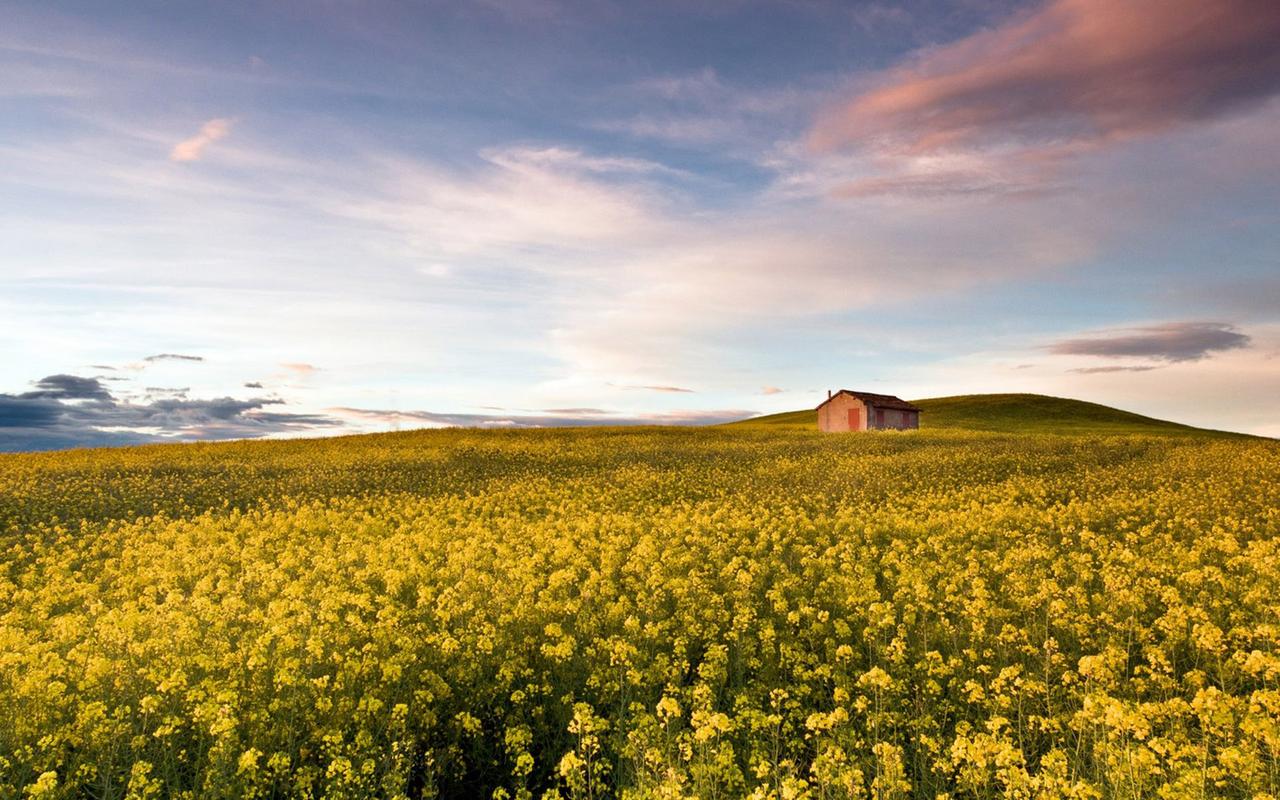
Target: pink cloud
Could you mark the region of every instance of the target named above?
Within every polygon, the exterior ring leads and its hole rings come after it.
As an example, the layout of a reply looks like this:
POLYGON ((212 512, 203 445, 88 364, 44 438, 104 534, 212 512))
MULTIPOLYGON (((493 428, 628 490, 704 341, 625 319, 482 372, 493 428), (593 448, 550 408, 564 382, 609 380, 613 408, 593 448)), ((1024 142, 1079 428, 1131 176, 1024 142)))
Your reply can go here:
POLYGON ((180 142, 173 147, 170 154, 170 159, 177 162, 189 162, 199 160, 203 155, 205 149, 212 143, 224 138, 229 134, 232 123, 231 119, 215 118, 204 123, 196 135, 180 142))
POLYGON ((997 27, 931 51, 883 75, 879 86, 826 111, 812 130, 809 144, 820 152, 865 147, 920 155, 958 149, 1020 144, 1077 151, 1210 119, 1255 104, 1280 90, 1280 3, 1269 0, 1055 0, 997 27))

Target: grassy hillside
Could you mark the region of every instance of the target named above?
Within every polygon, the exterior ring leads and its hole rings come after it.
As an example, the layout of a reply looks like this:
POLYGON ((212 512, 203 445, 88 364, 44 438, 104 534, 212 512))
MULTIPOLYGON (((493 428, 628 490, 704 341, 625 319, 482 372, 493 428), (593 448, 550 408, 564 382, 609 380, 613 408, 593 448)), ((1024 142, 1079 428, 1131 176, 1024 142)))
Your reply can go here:
MULTIPOLYGON (((922 408, 921 427, 927 429, 951 429, 1027 433, 1092 434, 1150 434, 1212 436, 1241 436, 1237 434, 1208 430, 1157 419, 1086 401, 1032 394, 989 394, 945 397, 910 401, 922 408)), ((810 409, 758 417, 731 424, 749 426, 759 425, 816 427, 816 412, 810 409)))
POLYGON ((991 394, 944 397, 913 401, 923 409, 922 422, 923 427, 1015 432, 1131 434, 1138 433, 1210 435, 1223 433, 1153 418, 1091 402, 1033 394, 991 394))

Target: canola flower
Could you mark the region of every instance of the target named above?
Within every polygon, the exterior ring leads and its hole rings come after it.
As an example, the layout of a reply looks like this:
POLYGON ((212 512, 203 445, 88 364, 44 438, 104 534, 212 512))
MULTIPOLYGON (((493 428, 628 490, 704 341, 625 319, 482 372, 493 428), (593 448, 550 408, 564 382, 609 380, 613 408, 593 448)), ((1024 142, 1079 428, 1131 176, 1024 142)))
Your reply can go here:
POLYGON ((422 432, 335 440, 156 447, 0 457, 0 797, 599 798, 1280 798, 1280 450, 1274 442, 1129 436, 1092 438, 927 432, 832 436, 792 431, 619 429, 590 431, 422 432))

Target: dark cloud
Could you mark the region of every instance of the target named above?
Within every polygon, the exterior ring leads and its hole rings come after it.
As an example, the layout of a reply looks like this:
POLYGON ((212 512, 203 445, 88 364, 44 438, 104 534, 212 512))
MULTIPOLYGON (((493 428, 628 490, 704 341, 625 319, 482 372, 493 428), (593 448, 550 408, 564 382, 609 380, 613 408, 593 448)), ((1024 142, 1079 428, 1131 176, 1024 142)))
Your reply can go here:
POLYGON ((153 362, 165 360, 174 360, 183 361, 202 362, 205 360, 203 357, 180 354, 168 353, 161 353, 144 358, 143 360, 149 362, 153 362))
POLYGON ((59 374, 46 377, 36 382, 37 391, 24 393, 21 398, 30 399, 45 398, 65 400, 81 399, 94 400, 111 400, 111 395, 97 378, 88 378, 63 374, 59 374))
POLYGON ((1106 332, 1091 336, 1068 339, 1049 345, 1048 350, 1054 354, 1111 357, 1136 357, 1168 362, 1180 362, 1200 360, 1214 352, 1247 347, 1251 338, 1239 332, 1231 324, 1212 322, 1173 322, 1157 325, 1145 326, 1106 332))
POLYGON ((111 371, 115 371, 118 369, 116 367, 108 365, 89 365, 90 368, 100 370, 111 371))
POLYGON ((242 385, 246 388, 254 388, 259 389, 264 388, 263 384, 259 382, 253 381, 255 382, 246 382, 242 385))
MULTIPOLYGON (((36 390, 19 394, 0 394, 0 451, 38 450, 196 440, 254 438, 279 433, 317 431, 341 425, 342 421, 324 415, 268 410, 284 401, 266 398, 238 399, 228 397, 209 399, 190 399, 180 396, 137 402, 114 397, 97 379, 55 374, 36 382, 36 390)), ((151 388, 150 392, 178 393, 186 390, 151 388)))
POLYGON ((190 391, 189 387, 172 388, 170 387, 152 387, 145 387, 144 392, 152 394, 185 394, 190 391))
POLYGON ((44 398, 31 398, 9 395, 0 395, 0 429, 21 428, 39 428, 55 425, 62 414, 63 406, 57 401, 44 398))
POLYGON ((997 26, 942 47, 925 50, 917 58, 884 74, 878 86, 823 114, 811 136, 819 150, 885 145, 921 154, 972 146, 983 147, 1015 141, 1043 146, 1077 145, 1100 146, 1213 118, 1259 103, 1280 91, 1280 3, 1269 0, 1053 0, 997 26))
POLYGON ((416 423, 436 427, 473 427, 530 428, 659 425, 693 426, 714 424, 744 419, 756 415, 756 412, 744 410, 689 410, 637 415, 612 414, 604 411, 594 414, 580 412, 599 411, 594 409, 567 409, 570 413, 516 414, 501 415, 490 414, 443 413, 423 411, 398 411, 346 408, 328 409, 335 414, 393 425, 416 423))

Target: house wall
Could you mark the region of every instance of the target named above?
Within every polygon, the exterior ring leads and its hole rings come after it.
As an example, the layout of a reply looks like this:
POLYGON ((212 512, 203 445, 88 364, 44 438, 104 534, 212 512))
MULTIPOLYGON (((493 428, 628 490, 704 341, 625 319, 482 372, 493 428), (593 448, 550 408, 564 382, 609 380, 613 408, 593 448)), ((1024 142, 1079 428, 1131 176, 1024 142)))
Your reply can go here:
POLYGON ((841 393, 818 409, 818 429, 825 432, 843 432, 853 430, 867 430, 867 410, 862 400, 841 393), (849 413, 850 409, 859 411, 857 428, 849 428, 849 413))
POLYGON ((877 410, 873 409, 871 413, 871 423, 870 427, 875 428, 906 430, 919 428, 919 412, 899 409, 884 409, 884 422, 883 426, 878 425, 876 420, 877 410))

